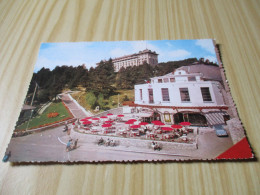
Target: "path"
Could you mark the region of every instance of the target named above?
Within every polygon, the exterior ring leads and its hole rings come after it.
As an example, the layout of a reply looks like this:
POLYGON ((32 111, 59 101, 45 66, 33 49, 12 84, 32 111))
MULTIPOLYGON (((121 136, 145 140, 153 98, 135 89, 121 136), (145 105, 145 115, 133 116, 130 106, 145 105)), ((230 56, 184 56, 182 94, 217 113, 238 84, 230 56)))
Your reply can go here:
POLYGON ((69 109, 76 119, 77 118, 81 118, 79 119, 84 118, 89 116, 91 115, 89 115, 80 108, 75 102, 71 100, 68 94, 62 94, 62 99, 63 101, 69 109))

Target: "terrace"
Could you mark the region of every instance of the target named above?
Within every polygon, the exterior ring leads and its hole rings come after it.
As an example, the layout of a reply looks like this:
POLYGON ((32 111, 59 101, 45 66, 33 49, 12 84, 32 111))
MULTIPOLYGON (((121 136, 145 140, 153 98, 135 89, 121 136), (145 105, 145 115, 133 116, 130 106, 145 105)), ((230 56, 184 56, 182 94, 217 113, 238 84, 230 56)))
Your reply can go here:
POLYGON ((188 144, 192 144, 196 142, 198 127, 191 127, 189 123, 185 123, 178 125, 166 125, 160 121, 153 121, 150 123, 142 122, 140 115, 124 114, 115 115, 109 112, 106 116, 94 117, 87 117, 79 120, 72 124, 72 129, 77 132, 84 134, 89 134, 101 136, 108 136, 122 138, 126 138, 142 140, 147 140, 169 142, 184 143, 188 144))

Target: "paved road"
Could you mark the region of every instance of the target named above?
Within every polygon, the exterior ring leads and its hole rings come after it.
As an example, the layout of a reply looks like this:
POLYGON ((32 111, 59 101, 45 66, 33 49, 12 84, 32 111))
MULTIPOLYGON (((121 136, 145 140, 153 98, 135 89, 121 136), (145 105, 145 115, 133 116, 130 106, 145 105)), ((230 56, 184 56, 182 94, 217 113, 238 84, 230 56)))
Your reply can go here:
POLYGON ((61 141, 65 143, 69 140, 69 136, 62 131, 64 127, 59 127, 54 129, 45 131, 41 133, 37 133, 22 137, 12 138, 7 151, 11 150, 12 154, 9 160, 12 162, 17 162, 21 161, 26 162, 35 161, 33 162, 50 161, 54 161, 65 162, 69 160, 72 161, 106 161, 139 160, 148 160, 159 159, 163 160, 181 158, 171 155, 163 155, 157 154, 145 153, 140 150, 136 153, 137 152, 129 152, 119 147, 111 147, 99 146, 95 143, 96 139, 91 142, 87 143, 79 138, 79 148, 68 153, 64 150, 66 146, 59 141, 58 138, 59 137, 61 141))
POLYGON ((58 140, 58 136, 61 141, 65 143, 69 140, 69 136, 62 131, 64 127, 58 127, 51 130, 47 130, 41 133, 37 133, 22 137, 12 138, 7 151, 11 150, 12 154, 9 160, 13 162, 24 161, 57 161, 61 162, 72 161, 107 161, 138 160, 151 160, 155 159, 162 160, 195 159, 201 158, 202 159, 210 159, 215 157, 233 145, 230 138, 219 138, 212 132, 203 133, 199 139, 199 150, 182 150, 174 149, 171 151, 165 151, 155 152, 147 148, 139 148, 119 146, 113 147, 97 146, 95 137, 91 142, 86 142, 81 136, 73 137, 74 139, 79 138, 78 144, 79 148, 68 153, 65 150, 65 145, 58 140), (172 155, 162 155, 162 153, 167 153, 172 155), (184 156, 178 156, 178 154, 182 154, 184 156))
MULTIPOLYGON (((232 146, 232 142, 230 138, 221 138, 217 137, 214 131, 202 131, 199 136, 198 143, 199 149, 195 150, 189 150, 173 149, 170 151, 166 151, 154 152, 150 149, 146 148, 128 147, 121 146, 113 147, 98 146, 96 143, 96 138, 89 142, 84 141, 84 136, 77 135, 74 139, 78 138, 79 140, 78 144, 79 148, 68 153, 64 150, 66 146, 59 141, 58 138, 65 143, 69 140, 69 136, 63 131, 63 126, 48 130, 41 133, 36 133, 22 137, 12 138, 7 150, 12 152, 11 156, 9 160, 13 162, 25 161, 57 161, 61 162, 72 161, 100 161, 145 160, 151 160, 155 159, 160 160, 196 159, 210 159, 214 158, 232 146), (171 155, 164 155, 161 153, 167 153, 171 155)), ((70 100, 68 96, 64 94, 63 100, 74 115, 78 118, 83 118, 87 116, 74 102, 70 100)))
POLYGON ((75 118, 84 118, 88 116, 90 116, 85 113, 87 112, 82 111, 82 109, 78 107, 78 106, 75 102, 71 100, 67 94, 63 94, 62 97, 62 99, 63 101, 70 110, 72 114, 73 114, 75 118))

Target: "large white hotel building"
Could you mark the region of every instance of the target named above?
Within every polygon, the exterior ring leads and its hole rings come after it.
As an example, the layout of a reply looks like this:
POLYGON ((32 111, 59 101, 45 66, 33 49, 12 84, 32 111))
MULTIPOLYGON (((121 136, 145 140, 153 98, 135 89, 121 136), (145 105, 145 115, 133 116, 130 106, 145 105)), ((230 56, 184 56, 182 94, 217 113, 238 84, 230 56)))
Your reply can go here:
POLYGON ((225 124, 225 117, 228 117, 228 106, 224 96, 225 96, 225 91, 223 85, 219 67, 200 64, 187 66, 176 69, 175 71, 162 76, 152 78, 150 83, 135 85, 135 98, 134 105, 131 105, 138 109, 147 108, 153 110, 154 114, 150 117, 154 119, 161 120, 165 123, 168 124, 178 123, 184 121, 188 121, 195 125, 210 125, 225 124))
MULTIPOLYGON (((155 51, 151 51, 151 50, 146 49, 130 55, 127 55, 120 57, 112 59, 113 65, 114 63, 114 68, 115 72, 117 72, 123 67, 125 68, 131 66, 138 66, 144 64, 145 62, 151 65, 157 65, 158 63, 158 55, 155 51)), ((99 63, 96 64, 99 65, 99 63)))

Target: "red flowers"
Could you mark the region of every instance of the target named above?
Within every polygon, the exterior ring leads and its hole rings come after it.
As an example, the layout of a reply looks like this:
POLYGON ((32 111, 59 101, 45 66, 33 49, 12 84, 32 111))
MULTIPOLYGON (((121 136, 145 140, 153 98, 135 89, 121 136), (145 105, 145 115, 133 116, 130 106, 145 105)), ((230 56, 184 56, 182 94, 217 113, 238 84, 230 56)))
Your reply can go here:
POLYGON ((51 112, 53 113, 48 113, 47 116, 49 118, 53 118, 58 116, 60 114, 56 112, 51 112))

